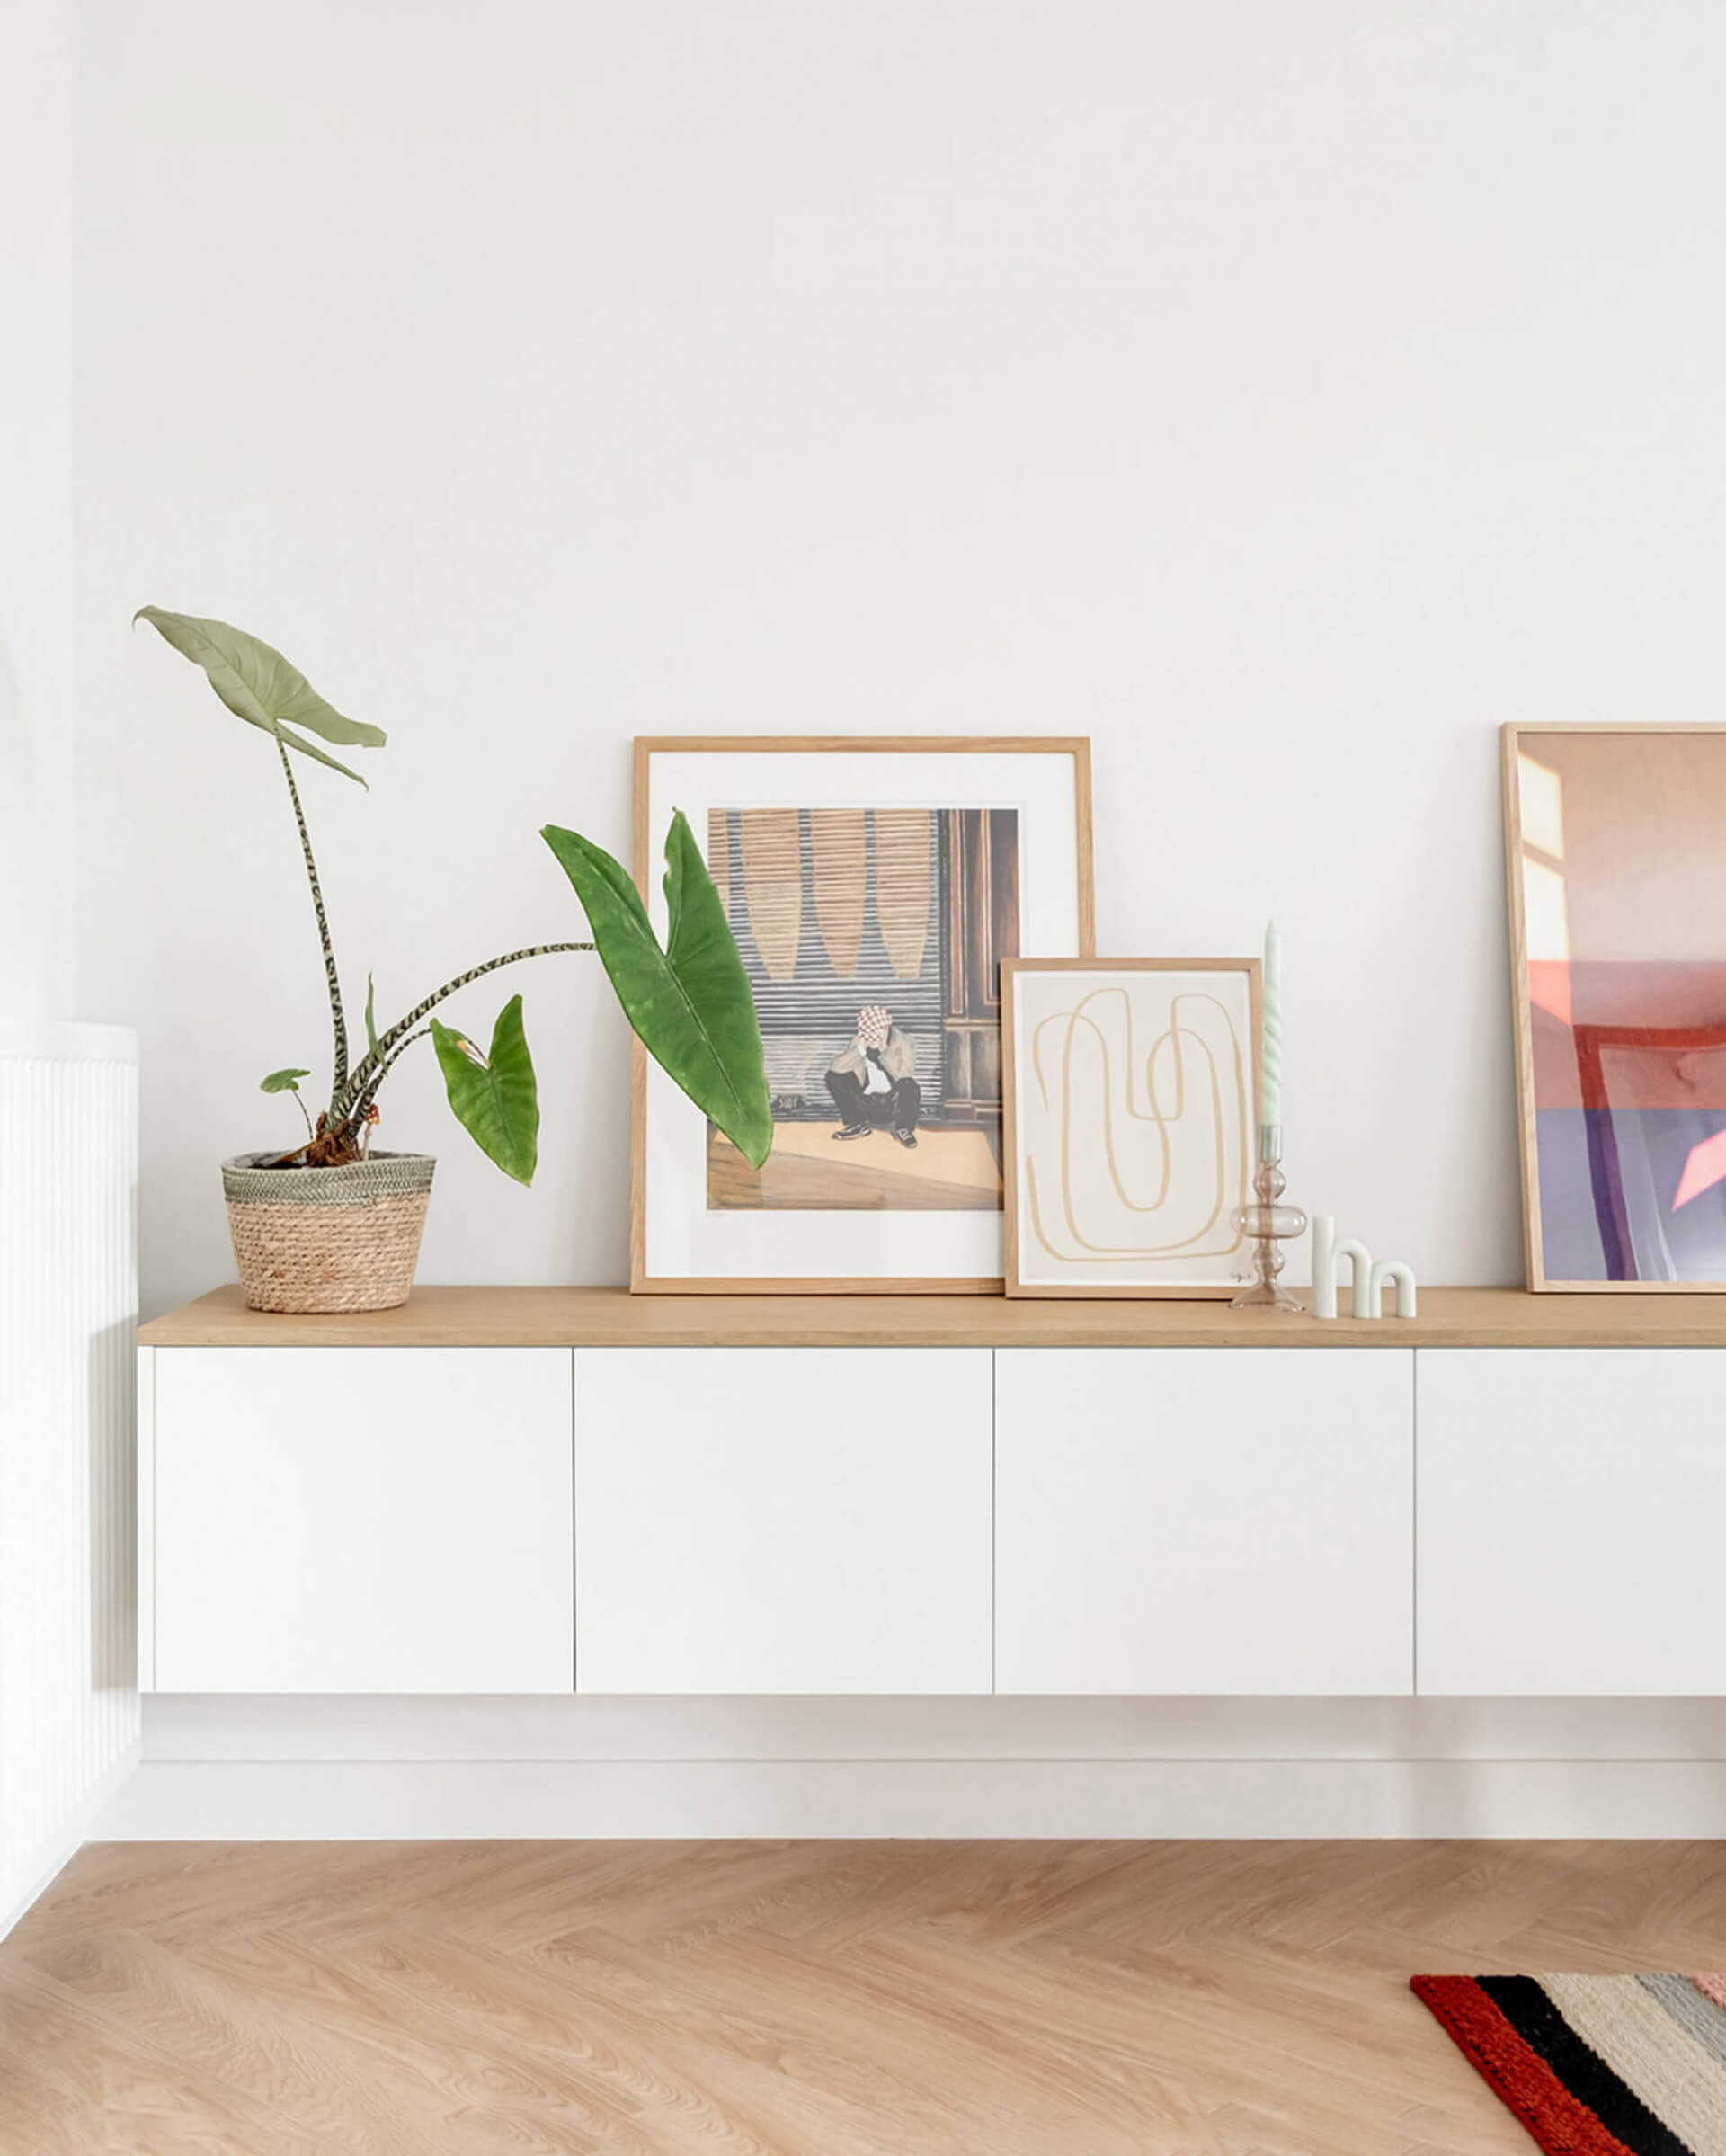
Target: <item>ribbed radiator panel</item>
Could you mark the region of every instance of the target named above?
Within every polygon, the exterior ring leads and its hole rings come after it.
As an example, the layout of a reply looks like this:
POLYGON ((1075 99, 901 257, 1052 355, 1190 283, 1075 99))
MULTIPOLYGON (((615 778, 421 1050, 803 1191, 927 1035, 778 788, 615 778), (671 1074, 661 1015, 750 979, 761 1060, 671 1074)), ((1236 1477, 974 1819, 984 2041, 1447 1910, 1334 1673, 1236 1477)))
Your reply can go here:
POLYGON ((19 1913, 80 1837, 91 1804, 137 1745, 133 1524, 138 1077, 134 1036, 120 1029, 79 1025, 0 1026, 0 1932, 19 1913))

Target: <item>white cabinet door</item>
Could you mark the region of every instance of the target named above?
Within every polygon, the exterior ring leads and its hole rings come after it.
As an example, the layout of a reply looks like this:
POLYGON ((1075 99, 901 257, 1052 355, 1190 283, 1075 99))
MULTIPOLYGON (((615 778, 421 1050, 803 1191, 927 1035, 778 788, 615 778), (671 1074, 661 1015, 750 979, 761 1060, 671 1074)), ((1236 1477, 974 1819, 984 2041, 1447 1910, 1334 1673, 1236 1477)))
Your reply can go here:
POLYGON ((191 1692, 555 1692, 573 1688, 570 1352, 555 1349, 160 1349, 156 1359, 154 1617, 156 1689, 191 1692))
POLYGON ((1726 1567, 1721 1555, 1726 1505, 1726 1350, 1709 1349, 1444 1350, 1418 1351, 1419 1690, 1441 1696, 1726 1694, 1726 1567))
POLYGON ((1411 1690, 1411 1351, 1342 1348, 1287 1350, 1022 1350, 997 1356, 997 1689, 1018 1694, 1406 1694, 1411 1690))
POLYGON ((987 1350, 871 1349, 581 1350, 576 1356, 577 1689, 585 1693, 972 1693, 990 1690, 990 1357, 987 1350))

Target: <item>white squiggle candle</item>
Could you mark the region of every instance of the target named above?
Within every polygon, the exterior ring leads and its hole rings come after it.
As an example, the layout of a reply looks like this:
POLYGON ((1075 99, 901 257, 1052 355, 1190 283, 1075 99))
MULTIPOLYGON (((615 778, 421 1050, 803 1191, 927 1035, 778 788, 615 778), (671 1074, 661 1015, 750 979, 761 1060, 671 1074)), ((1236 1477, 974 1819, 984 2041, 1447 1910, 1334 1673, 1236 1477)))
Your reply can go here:
POLYGON ((1335 1216, 1327 1213, 1313 1216, 1311 1251, 1312 1288, 1311 1301, 1312 1314, 1316 1318, 1333 1319, 1337 1316, 1336 1286, 1335 1216))
POLYGON ((1266 931, 1263 967, 1260 1124, 1269 1126, 1281 1124, 1282 1035, 1281 1030, 1281 991, 1282 940, 1278 925, 1272 920, 1266 931))

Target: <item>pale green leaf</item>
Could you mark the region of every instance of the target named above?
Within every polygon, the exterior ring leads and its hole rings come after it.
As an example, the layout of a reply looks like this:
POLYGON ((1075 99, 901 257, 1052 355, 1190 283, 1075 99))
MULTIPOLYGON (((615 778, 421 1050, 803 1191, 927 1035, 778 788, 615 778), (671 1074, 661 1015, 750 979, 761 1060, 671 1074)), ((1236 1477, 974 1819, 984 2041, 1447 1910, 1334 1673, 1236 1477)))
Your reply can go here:
POLYGON ((387 737, 380 728, 346 717, 326 701, 280 653, 251 634, 220 620, 177 613, 147 605, 133 619, 147 620, 170 645, 204 670, 218 696, 230 710, 248 724, 270 733, 291 749, 363 783, 359 775, 303 737, 307 732, 338 745, 382 746, 387 737))
POLYGON ((284 1068, 271 1073, 261 1082, 260 1091, 267 1094, 298 1091, 298 1082, 310 1074, 308 1070, 298 1068, 284 1068))

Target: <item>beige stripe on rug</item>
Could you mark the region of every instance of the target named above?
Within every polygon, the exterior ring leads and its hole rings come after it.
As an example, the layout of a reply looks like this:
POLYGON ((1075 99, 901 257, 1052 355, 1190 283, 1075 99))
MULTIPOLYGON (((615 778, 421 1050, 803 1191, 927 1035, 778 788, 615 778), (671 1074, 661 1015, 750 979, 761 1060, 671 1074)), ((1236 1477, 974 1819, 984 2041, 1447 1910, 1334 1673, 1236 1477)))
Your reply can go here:
POLYGON ((1593 1977, 1544 1973, 1537 1981, 1570 2027, 1635 2095, 1700 2156, 1726 2156, 1726 2071, 1644 1987, 1638 1976, 1593 1977))

